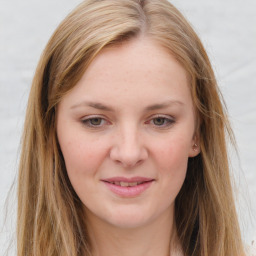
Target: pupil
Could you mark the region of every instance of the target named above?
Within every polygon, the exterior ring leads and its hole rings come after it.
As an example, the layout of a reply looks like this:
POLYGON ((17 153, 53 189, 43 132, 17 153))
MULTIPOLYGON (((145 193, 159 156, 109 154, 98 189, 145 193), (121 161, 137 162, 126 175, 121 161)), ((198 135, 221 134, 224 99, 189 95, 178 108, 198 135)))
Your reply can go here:
POLYGON ((154 124, 157 125, 163 125, 164 123, 164 118, 155 118, 154 120, 154 124))
POLYGON ((94 125, 100 125, 101 123, 101 119, 99 118, 95 118, 91 119, 91 124, 94 125))

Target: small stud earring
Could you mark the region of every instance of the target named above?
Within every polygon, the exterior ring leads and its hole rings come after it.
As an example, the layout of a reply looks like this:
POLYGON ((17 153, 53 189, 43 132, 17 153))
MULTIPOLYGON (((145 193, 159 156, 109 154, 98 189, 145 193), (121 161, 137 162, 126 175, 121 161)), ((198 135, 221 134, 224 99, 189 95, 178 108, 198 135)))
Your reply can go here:
POLYGON ((196 151, 198 146, 196 143, 195 143, 193 147, 193 150, 196 151))

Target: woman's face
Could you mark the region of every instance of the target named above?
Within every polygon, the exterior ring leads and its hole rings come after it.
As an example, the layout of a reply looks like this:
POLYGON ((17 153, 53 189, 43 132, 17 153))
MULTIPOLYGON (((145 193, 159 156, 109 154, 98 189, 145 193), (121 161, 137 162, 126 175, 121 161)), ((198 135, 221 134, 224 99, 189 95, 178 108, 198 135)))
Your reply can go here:
POLYGON ((199 150, 193 146, 196 142, 195 129, 195 115, 186 72, 178 62, 158 44, 147 38, 137 39, 104 49, 91 64, 75 87, 63 98, 58 107, 57 124, 57 134, 69 178, 74 189, 84 205, 85 213, 89 220, 107 223, 119 227, 126 228, 139 227, 169 216, 173 216, 175 199, 180 190, 186 175, 188 158, 198 154, 199 150))

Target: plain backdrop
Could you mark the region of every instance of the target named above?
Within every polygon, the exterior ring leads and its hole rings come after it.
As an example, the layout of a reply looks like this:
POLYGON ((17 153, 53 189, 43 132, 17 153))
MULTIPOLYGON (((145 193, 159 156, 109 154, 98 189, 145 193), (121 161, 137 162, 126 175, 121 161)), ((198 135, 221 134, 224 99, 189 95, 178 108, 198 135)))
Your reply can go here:
MULTIPOLYGON (((235 192, 237 200, 237 206, 244 240, 248 243, 256 237, 256 149, 256 0, 172 0, 173 4, 178 7, 191 23, 205 45, 211 60, 221 89, 225 98, 231 120, 237 140, 240 161, 235 152, 231 151, 231 160, 233 167, 233 175, 236 183, 235 192)), ((4 249, 10 241, 15 229, 15 189, 10 195, 8 202, 8 208, 6 225, 3 225, 5 209, 4 203, 11 185, 17 176, 17 171, 19 152, 19 144, 26 107, 27 100, 32 78, 41 53, 49 38, 61 20, 81 1, 77 0, 70 1, 66 0, 0 0, 0 228, 0 255, 3 255, 4 249)))

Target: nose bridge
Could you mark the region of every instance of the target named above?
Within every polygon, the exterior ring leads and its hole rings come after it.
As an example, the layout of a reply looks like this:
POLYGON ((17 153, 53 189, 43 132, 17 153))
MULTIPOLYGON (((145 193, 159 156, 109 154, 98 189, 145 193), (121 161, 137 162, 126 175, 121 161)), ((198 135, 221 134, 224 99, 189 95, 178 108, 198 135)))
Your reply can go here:
POLYGON ((140 146, 140 143, 138 133, 139 133, 138 128, 134 126, 133 127, 129 126, 131 127, 124 127, 122 130, 120 140, 120 146, 123 151, 128 153, 131 154, 131 152, 135 152, 134 153, 139 150, 140 146))
POLYGON ((129 123, 125 125, 125 124, 120 127, 118 132, 116 135, 115 142, 111 152, 112 159, 118 162, 127 167, 130 166, 134 166, 146 159, 147 155, 147 151, 144 144, 143 140, 141 137, 140 129, 137 125, 129 123))

